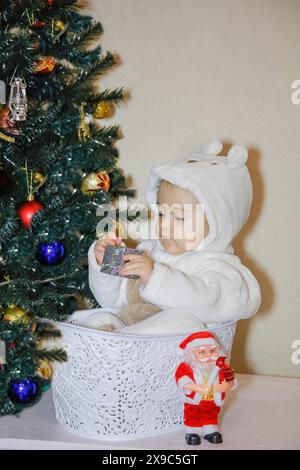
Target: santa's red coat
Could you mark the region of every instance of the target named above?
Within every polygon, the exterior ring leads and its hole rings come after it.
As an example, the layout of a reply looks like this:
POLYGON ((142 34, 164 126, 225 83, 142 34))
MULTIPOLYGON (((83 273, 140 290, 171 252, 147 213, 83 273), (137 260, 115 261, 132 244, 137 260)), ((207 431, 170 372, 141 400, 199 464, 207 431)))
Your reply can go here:
MULTIPOLYGON (((225 393, 214 393, 214 400, 202 400, 200 394, 194 391, 189 394, 185 392, 186 400, 184 404, 184 425, 192 427, 200 427, 206 425, 216 425, 218 422, 218 415, 220 411, 220 407, 225 399, 225 393), (190 403, 196 400, 196 403, 190 403), (200 400, 197 400, 198 396, 200 400), (217 396, 218 400, 215 400, 217 396)), ((196 383, 193 370, 188 364, 183 362, 177 368, 175 375, 177 385, 181 378, 188 378, 190 382, 196 383)), ((224 377, 220 369, 216 382, 222 383, 224 381, 224 377)))

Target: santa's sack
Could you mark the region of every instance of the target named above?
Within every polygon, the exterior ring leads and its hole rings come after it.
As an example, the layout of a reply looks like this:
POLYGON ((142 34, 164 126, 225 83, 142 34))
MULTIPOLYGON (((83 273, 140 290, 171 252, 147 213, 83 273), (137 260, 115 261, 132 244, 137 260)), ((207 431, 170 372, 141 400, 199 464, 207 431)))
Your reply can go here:
MULTIPOLYGON (((62 334, 60 342, 67 352, 69 361, 61 364, 56 363, 52 385, 52 390, 57 420, 64 429, 70 432, 87 438, 111 441, 135 439, 177 430, 181 427, 183 407, 175 380, 175 371, 181 360, 178 354, 178 345, 188 335, 147 335, 147 336, 106 332, 81 327, 75 324, 55 322, 62 334)), ((209 329, 221 342, 229 359, 237 322, 230 322, 209 329)))

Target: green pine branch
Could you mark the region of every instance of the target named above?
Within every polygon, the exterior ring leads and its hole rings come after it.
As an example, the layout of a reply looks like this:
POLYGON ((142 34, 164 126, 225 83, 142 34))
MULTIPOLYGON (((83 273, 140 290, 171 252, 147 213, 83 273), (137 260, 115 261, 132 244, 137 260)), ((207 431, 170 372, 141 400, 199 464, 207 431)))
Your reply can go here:
POLYGON ((47 349, 45 348, 38 350, 35 351, 35 355, 38 359, 43 360, 47 360, 52 362, 56 361, 57 362, 63 362, 67 360, 67 355, 66 351, 61 348, 55 347, 57 348, 47 349))

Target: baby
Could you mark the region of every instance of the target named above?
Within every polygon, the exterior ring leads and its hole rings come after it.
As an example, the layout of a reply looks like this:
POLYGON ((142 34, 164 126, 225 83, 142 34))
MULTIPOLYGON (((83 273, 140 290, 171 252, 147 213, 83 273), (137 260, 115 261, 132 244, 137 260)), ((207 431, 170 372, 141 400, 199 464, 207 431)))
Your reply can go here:
POLYGON ((253 275, 234 253, 231 243, 246 222, 249 215, 252 201, 252 184, 246 164, 248 153, 246 148, 237 145, 232 147, 227 156, 218 156, 222 149, 222 143, 214 140, 184 162, 159 166, 151 171, 146 192, 147 201, 154 210, 158 236, 153 240, 145 240, 136 247, 143 250, 143 254, 123 255, 126 262, 121 269, 121 276, 138 275, 138 280, 104 274, 100 270, 106 245, 123 245, 122 240, 111 234, 93 243, 89 250, 89 282, 91 291, 102 308, 74 313, 80 316, 80 324, 84 326, 135 334, 177 334, 190 333, 219 323, 251 317, 257 312, 261 299, 259 286, 253 275))

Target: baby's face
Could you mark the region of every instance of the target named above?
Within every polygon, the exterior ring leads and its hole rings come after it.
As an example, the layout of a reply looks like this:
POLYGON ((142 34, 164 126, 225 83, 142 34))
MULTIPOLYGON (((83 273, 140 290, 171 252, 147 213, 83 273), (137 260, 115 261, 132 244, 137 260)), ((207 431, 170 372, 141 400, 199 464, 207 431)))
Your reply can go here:
POLYGON ((208 233, 208 225, 201 205, 190 191, 179 187, 163 180, 160 185, 158 191, 158 204, 159 214, 158 233, 159 239, 166 252, 177 255, 196 248, 208 233))

